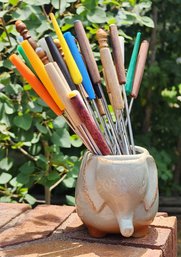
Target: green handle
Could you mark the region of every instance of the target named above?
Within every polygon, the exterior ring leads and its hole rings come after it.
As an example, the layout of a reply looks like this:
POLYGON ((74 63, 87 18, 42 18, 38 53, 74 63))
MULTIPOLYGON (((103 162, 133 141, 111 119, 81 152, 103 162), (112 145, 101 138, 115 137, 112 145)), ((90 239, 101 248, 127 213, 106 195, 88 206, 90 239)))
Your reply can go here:
POLYGON ((130 95, 130 94, 132 90, 132 88, 134 76, 136 65, 138 53, 140 45, 141 39, 141 34, 139 31, 136 36, 136 38, 132 54, 128 69, 127 75, 126 78, 126 86, 125 84, 126 94, 129 95, 130 95))
POLYGON ((24 60, 26 64, 31 70, 34 74, 36 74, 28 58, 21 45, 18 45, 17 48, 17 50, 24 60))

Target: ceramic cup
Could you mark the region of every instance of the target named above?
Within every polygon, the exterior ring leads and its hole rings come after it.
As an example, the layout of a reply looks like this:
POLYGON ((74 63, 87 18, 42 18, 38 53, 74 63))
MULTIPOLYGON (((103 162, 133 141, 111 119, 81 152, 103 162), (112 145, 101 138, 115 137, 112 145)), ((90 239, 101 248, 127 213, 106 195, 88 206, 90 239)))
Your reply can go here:
POLYGON ((148 225, 150 224, 155 216, 158 209, 158 192, 157 169, 153 158, 146 149, 136 146, 136 154, 134 155, 96 156, 89 152, 86 152, 83 158, 76 186, 76 206, 78 215, 87 227, 90 234, 95 237, 101 237, 108 233, 121 233, 122 236, 127 237, 133 236, 138 237, 144 236, 147 232, 148 225))

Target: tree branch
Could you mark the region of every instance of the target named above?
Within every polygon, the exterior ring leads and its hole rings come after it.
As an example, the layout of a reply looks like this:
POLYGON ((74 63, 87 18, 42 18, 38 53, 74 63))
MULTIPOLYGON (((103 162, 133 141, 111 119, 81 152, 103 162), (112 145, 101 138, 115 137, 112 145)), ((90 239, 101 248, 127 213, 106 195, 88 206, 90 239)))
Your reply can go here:
MULTIPOLYGON (((29 158, 30 159, 36 162, 36 158, 30 154, 24 149, 21 147, 16 148, 23 154, 29 158)), ((11 139, 9 140, 11 145, 15 145, 15 144, 11 139)))

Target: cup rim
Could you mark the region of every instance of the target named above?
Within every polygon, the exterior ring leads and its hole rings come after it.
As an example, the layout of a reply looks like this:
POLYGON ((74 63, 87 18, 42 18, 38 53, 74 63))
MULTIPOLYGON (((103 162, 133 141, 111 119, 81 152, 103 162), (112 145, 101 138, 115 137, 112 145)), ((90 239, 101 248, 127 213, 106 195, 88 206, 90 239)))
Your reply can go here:
POLYGON ((114 158, 116 160, 120 159, 129 160, 134 159, 134 160, 138 158, 139 157, 140 159, 143 155, 148 154, 149 154, 148 150, 146 148, 139 146, 135 146, 136 154, 132 154, 126 155, 127 154, 115 155, 96 155, 91 153, 93 158, 97 158, 110 159, 114 158))

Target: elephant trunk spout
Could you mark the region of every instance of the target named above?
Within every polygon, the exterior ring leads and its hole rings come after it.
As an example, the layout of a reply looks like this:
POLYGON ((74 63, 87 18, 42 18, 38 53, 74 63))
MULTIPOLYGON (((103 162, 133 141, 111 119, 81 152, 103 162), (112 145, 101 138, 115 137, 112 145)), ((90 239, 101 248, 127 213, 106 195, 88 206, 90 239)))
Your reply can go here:
POLYGON ((121 233, 124 237, 128 237, 132 236, 132 235, 134 232, 134 228, 133 224, 132 217, 126 218, 120 217, 118 218, 119 228, 121 233))

